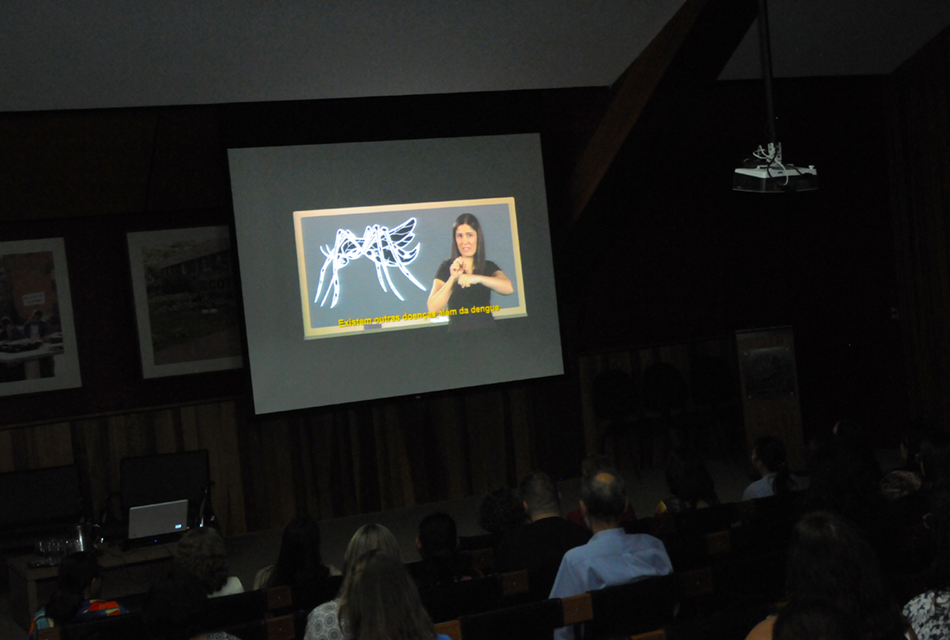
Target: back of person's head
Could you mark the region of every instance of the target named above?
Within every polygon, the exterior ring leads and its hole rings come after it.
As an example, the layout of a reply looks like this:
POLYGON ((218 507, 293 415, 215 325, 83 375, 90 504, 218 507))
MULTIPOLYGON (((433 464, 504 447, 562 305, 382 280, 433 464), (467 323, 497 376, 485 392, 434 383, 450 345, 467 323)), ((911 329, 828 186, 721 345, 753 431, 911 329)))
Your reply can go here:
POLYGON ((424 517, 419 526, 419 551, 424 560, 447 555, 453 553, 457 548, 458 544, 457 529, 455 521, 448 514, 437 512, 424 517))
POLYGON ((61 624, 70 620, 76 615, 80 606, 87 598, 87 591, 93 588, 94 581, 100 577, 101 573, 96 556, 91 552, 77 552, 65 556, 60 563, 55 588, 48 601, 45 613, 57 623, 61 624))
POLYGON ((805 599, 789 603, 779 612, 772 631, 772 640, 859 640, 841 612, 828 602, 816 599, 805 599))
POLYGON ((585 505, 588 518, 610 524, 615 524, 620 521, 626 508, 625 484, 621 475, 607 472, 601 472, 583 480, 581 488, 581 499, 585 505))
POLYGON ((788 494, 792 489, 792 479, 787 463, 787 456, 784 444, 778 437, 771 435, 759 437, 755 442, 753 448, 753 454, 757 460, 761 462, 769 472, 776 474, 772 481, 772 487, 776 495, 788 494))
POLYGON ((355 562, 357 578, 348 585, 341 613, 349 636, 356 640, 432 640, 435 636, 433 625, 420 600, 417 587, 401 562, 379 551, 369 551, 355 562))
POLYGON ((277 561, 268 583, 270 587, 287 585, 292 586, 298 585, 311 586, 316 582, 329 576, 329 570, 323 564, 320 551, 321 541, 319 523, 308 515, 301 515, 294 518, 285 528, 277 561))
POLYGON ((401 563, 401 554, 398 542, 388 528, 380 524, 374 523, 369 523, 360 527, 353 535, 344 554, 343 566, 344 582, 341 588, 341 593, 345 591, 347 581, 351 579, 357 559, 369 551, 378 549, 381 553, 391 556, 401 563))
POLYGON ((833 605, 844 615, 846 623, 855 628, 862 639, 900 637, 904 631, 900 616, 891 606, 877 557, 872 547, 855 526, 840 516, 826 512, 815 512, 804 516, 794 529, 790 545, 786 579, 790 602, 805 599, 818 599, 833 605))
POLYGON ((666 470, 666 481, 672 494, 690 506, 695 506, 698 502, 703 501, 710 505, 718 504, 719 502, 715 489, 713 478, 701 460, 682 448, 676 448, 668 455, 666 470))
POLYGON ((520 492, 523 500, 527 505, 527 510, 529 517, 533 517, 544 514, 560 514, 560 503, 556 485, 549 475, 541 471, 535 471, 523 479, 520 485, 520 492))
POLYGON ((583 459, 581 467, 581 473, 582 479, 588 478, 603 472, 611 473, 618 476, 618 471, 616 465, 612 459, 606 456, 597 454, 593 454, 583 459))
POLYGON ((457 525, 450 516, 444 513, 437 512, 426 516, 420 523, 419 527, 418 546, 420 555, 424 562, 429 578, 435 582, 452 581, 458 579, 464 571, 464 564, 458 549, 457 525))
POLYGON ((158 640, 188 640, 201 632, 201 622, 208 600, 204 585, 192 574, 179 570, 173 570, 170 574, 152 585, 147 594, 142 606, 142 622, 146 638, 158 640))
POLYGON ((193 529, 185 533, 179 541, 174 553, 174 561, 177 566, 197 578, 204 586, 207 594, 211 594, 219 590, 227 583, 229 572, 229 560, 227 551, 224 541, 216 530, 206 527, 193 529))
POLYGON ((867 456, 860 451, 836 439, 815 450, 810 458, 810 488, 803 500, 808 510, 830 511, 845 516, 863 528, 867 534, 878 534, 882 526, 884 515, 884 505, 879 486, 879 478, 873 465, 869 465, 867 456))
POLYGON ((481 527, 488 532, 498 535, 502 535, 525 523, 525 512, 521 498, 512 490, 504 486, 497 486, 488 491, 480 502, 478 509, 478 520, 481 527))

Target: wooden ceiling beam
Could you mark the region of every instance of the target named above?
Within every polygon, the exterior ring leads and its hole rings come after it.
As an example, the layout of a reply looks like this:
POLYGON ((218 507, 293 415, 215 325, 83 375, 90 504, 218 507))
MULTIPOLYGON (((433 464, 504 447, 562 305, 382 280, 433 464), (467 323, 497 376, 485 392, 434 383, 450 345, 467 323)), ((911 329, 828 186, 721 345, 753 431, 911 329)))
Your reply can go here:
POLYGON ((589 142, 578 158, 570 182, 571 222, 576 224, 587 207, 647 106, 662 101, 679 99, 714 81, 758 14, 756 0, 687 0, 680 9, 621 76, 613 88, 613 97, 589 142))

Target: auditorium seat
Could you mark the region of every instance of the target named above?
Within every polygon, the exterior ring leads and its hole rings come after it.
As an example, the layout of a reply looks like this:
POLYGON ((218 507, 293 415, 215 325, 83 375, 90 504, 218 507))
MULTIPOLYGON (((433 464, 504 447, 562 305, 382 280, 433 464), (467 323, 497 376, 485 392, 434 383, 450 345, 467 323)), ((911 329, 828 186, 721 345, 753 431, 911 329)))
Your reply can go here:
POLYGON ((674 574, 648 578, 633 583, 605 588, 590 592, 593 620, 585 625, 585 640, 597 640, 644 632, 661 627, 673 620, 679 596, 679 578, 674 574))
POLYGON ((539 602, 462 617, 458 622, 463 640, 551 640, 554 629, 563 626, 564 614, 561 601, 557 599, 550 599, 539 602))

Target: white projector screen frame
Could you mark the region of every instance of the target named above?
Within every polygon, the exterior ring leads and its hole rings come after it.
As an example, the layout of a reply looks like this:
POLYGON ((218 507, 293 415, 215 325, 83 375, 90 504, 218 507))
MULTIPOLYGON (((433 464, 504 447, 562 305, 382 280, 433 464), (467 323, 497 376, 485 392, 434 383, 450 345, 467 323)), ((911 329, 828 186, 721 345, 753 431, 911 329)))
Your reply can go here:
MULTIPOLYGON (((229 149, 236 235, 245 311, 250 371, 256 412, 260 414, 561 374, 563 370, 539 135, 538 134, 241 149, 229 149), (334 210, 388 213, 398 216, 408 209, 421 216, 427 207, 466 210, 465 205, 510 199, 517 216, 513 239, 519 264, 501 268, 513 282, 521 311, 500 317, 488 330, 453 331, 444 323, 419 330, 360 331, 332 339, 306 339, 295 213, 334 210)), ((390 268, 391 281, 406 298, 405 305, 391 292, 374 285, 393 315, 426 311, 408 297, 417 288, 397 269, 390 268)), ((420 250, 430 266, 450 257, 453 212, 442 214, 448 222, 441 241, 426 242, 420 250)), ((364 276, 374 283, 386 278, 376 274, 372 261, 364 257, 339 270, 340 283, 364 276)), ((492 247, 505 254, 504 232, 485 230, 486 258, 502 265, 504 258, 492 258, 492 247)), ((429 293, 435 273, 419 271, 414 277, 429 293)), ((374 221, 350 225, 357 236, 374 221)), ((333 247, 334 238, 321 236, 320 247, 333 247)), ((500 296, 492 294, 492 306, 501 302, 500 296)))

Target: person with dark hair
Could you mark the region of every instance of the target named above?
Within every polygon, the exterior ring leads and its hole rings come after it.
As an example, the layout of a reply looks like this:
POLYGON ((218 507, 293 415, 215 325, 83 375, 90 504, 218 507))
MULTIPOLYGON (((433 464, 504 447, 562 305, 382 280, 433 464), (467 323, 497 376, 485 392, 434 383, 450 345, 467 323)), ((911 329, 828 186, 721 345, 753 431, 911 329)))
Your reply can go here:
POLYGON ((106 616, 113 616, 127 613, 126 609, 117 602, 97 599, 101 589, 101 572, 95 554, 91 552, 78 552, 64 556, 59 566, 56 585, 45 606, 39 609, 34 616, 29 629, 29 640, 35 640, 40 630, 59 626, 72 621, 88 620, 106 616))
POLYGON ((853 630, 847 625, 841 612, 828 602, 816 599, 804 599, 789 604, 780 611, 775 621, 772 636, 772 640, 858 640, 853 630))
POLYGON ((561 517, 560 497, 552 478, 542 471, 537 471, 523 478, 520 488, 524 508, 530 522, 506 535, 495 548, 495 568, 499 573, 524 569, 535 570, 551 566, 552 576, 566 551, 587 543, 592 534, 587 528, 568 521, 561 517))
POLYGON ((339 570, 324 565, 320 552, 321 540, 319 523, 308 515, 301 515, 294 518, 285 528, 276 564, 261 569, 255 578, 254 589, 282 586, 291 586, 296 600, 306 600, 306 594, 316 592, 330 575, 340 575, 339 570))
MULTIPOLYGON (((565 552, 550 594, 550 598, 563 598, 606 587, 629 583, 642 578, 670 574, 673 569, 663 541, 645 534, 627 534, 620 524, 627 502, 623 477, 605 472, 601 472, 583 480, 581 491, 581 509, 594 534, 588 543, 565 552)), ((563 627, 555 632, 555 637, 561 640, 573 637, 573 628, 563 627)))
POLYGON ((882 497, 889 502, 897 502, 918 491, 922 485, 922 477, 920 468, 919 457, 922 441, 925 435, 925 431, 917 425, 913 425, 902 432, 900 447, 901 467, 890 471, 882 477, 879 484, 882 497))
MULTIPOLYGON (((613 460, 607 456, 596 454, 587 456, 582 462, 581 467, 581 473, 582 481, 587 478, 602 472, 606 472, 615 475, 619 475, 619 472, 613 460)), ((577 508, 567 514, 566 519, 571 522, 581 526, 588 527, 580 508, 577 508)), ((632 505, 628 499, 627 506, 621 519, 622 522, 635 522, 637 518, 632 505)))
POLYGON ((785 446, 780 439, 774 436, 769 435, 758 438, 754 444, 751 458, 752 464, 762 477, 748 486, 743 493, 742 500, 748 500, 776 495, 783 495, 802 488, 800 481, 790 473, 787 463, 785 446))
POLYGON ((236 576, 229 576, 229 559, 225 543, 216 530, 205 527, 190 530, 183 535, 174 551, 174 562, 176 566, 196 577, 205 587, 208 597, 216 597, 244 592, 243 584, 236 576))
POLYGON ((920 492, 928 494, 926 504, 930 510, 926 517, 926 525, 935 544, 935 557, 929 573, 929 580, 935 588, 920 594, 909 600, 902 610, 911 624, 920 640, 936 640, 950 637, 950 494, 950 472, 947 468, 950 463, 950 436, 941 432, 936 432, 925 438, 921 446, 920 463, 924 478, 925 489, 920 492))
POLYGON ((342 640, 353 638, 342 625, 343 617, 340 609, 346 604, 347 594, 353 589, 353 583, 357 578, 362 567, 357 560, 369 551, 376 550, 381 554, 390 556, 401 563, 401 553, 398 543, 392 533, 385 526, 374 523, 368 523, 357 530, 349 542, 343 558, 343 582, 337 598, 322 604, 313 609, 308 616, 304 640, 342 640))
POLYGON ((513 288, 511 281, 494 262, 486 259, 486 241, 480 224, 476 217, 469 213, 464 213, 455 220, 452 231, 451 258, 441 264, 435 276, 428 300, 428 311, 433 314, 447 309, 456 313, 449 316, 450 328, 474 328, 489 325, 494 319, 491 312, 491 293, 495 292, 501 295, 512 295, 513 288))
POLYGON ((516 493, 506 486, 498 486, 488 491, 479 503, 478 512, 478 523, 486 531, 500 537, 512 530, 525 524, 525 514, 522 501, 516 493))
POLYGON ((181 570, 173 570, 169 575, 152 585, 143 603, 142 620, 144 635, 147 640, 239 640, 226 632, 202 632, 202 618, 207 606, 207 597, 204 585, 195 577, 181 570))
POLYGON ((897 554, 900 540, 895 529, 895 522, 889 516, 885 502, 880 493, 878 476, 873 467, 869 467, 865 457, 836 438, 813 451, 809 462, 810 480, 809 490, 799 495, 800 512, 826 511, 840 515, 859 528, 880 555, 880 559, 890 568, 899 569, 900 562, 897 554))
POLYGON ((340 609, 350 636, 354 640, 449 640, 448 636, 435 633, 432 621, 422 606, 417 588, 402 563, 388 555, 372 549, 357 560, 356 577, 345 586, 345 603, 340 609))
POLYGON ((691 455, 680 447, 671 451, 667 461, 666 474, 667 485, 673 495, 658 504, 654 515, 668 513, 681 513, 720 504, 715 488, 713 478, 701 460, 691 455))
POLYGON ((419 587, 466 580, 481 575, 466 562, 458 550, 459 542, 455 521, 448 514, 437 512, 424 517, 420 523, 416 545, 423 561, 412 574, 419 587))
MULTIPOLYGON (((804 599, 817 599, 829 604, 841 612, 845 623, 858 640, 905 640, 908 625, 891 601, 876 554, 870 544, 850 522, 832 513, 816 512, 804 516, 794 529, 789 549, 786 580, 789 602, 794 603, 804 599)), ((749 640, 773 639, 773 616, 758 625, 749 635, 749 640)))

